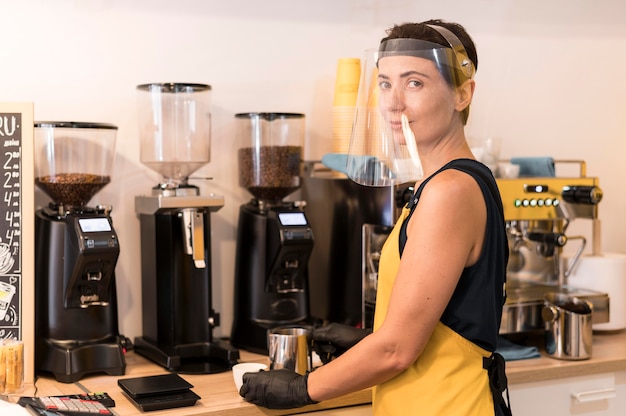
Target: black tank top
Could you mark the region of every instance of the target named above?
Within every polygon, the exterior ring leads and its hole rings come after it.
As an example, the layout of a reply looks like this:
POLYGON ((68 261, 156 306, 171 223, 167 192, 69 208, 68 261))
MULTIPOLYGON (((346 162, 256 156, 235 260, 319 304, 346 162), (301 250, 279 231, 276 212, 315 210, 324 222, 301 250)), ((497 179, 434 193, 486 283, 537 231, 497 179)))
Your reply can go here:
POLYGON ((437 174, 448 169, 456 169, 471 175, 480 186, 486 203, 487 217, 484 241, 480 257, 474 265, 464 269, 450 301, 441 318, 441 322, 465 338, 485 349, 492 352, 496 350, 503 306, 506 298, 504 287, 506 280, 506 269, 509 253, 501 198, 494 177, 486 166, 472 159, 458 159, 450 162, 423 181, 417 189, 408 205, 410 212, 402 225, 399 238, 400 256, 402 256, 407 237, 407 225, 415 209, 425 185, 437 174))

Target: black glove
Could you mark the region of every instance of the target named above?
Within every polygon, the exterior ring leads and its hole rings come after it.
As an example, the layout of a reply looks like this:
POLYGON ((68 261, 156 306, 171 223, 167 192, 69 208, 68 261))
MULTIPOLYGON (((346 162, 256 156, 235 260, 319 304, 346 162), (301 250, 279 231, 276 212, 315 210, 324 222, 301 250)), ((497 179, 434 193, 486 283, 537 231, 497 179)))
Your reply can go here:
POLYGON ((338 323, 331 323, 313 330, 313 349, 317 353, 324 364, 339 356, 371 333, 371 330, 364 329, 338 323))
POLYGON ((278 369, 280 370, 263 371, 252 373, 245 373, 243 376, 243 384, 240 390, 239 394, 247 401, 257 405, 272 409, 285 409, 294 408, 317 403, 310 398, 307 391, 307 384, 308 374, 303 376, 289 369, 278 369))

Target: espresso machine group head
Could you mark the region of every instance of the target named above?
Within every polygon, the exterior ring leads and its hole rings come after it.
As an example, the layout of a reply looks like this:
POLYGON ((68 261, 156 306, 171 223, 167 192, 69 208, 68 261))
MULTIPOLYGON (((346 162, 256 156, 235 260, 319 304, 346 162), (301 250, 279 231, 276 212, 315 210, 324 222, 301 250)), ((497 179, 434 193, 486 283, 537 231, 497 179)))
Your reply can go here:
POLYGON ((308 276, 308 262, 313 246, 313 233, 305 214, 303 201, 283 201, 285 197, 298 189, 301 184, 301 172, 302 148, 304 140, 304 115, 295 113, 236 113, 241 146, 238 151, 239 184, 253 195, 252 199, 240 207, 238 224, 235 272, 235 284, 234 317, 231 339, 233 345, 255 352, 267 353, 267 330, 280 326, 305 322, 309 317, 308 276))
POLYGON ((35 325, 36 331, 35 370, 52 373, 58 381, 69 383, 79 381, 85 374, 102 372, 112 375, 123 375, 126 365, 124 356, 126 339, 118 334, 118 317, 114 269, 120 252, 120 244, 111 219, 111 206, 86 206, 94 195, 110 182, 117 127, 110 124, 74 122, 36 122, 35 127, 35 184, 53 201, 36 212, 35 295, 35 325))
POLYGON ((152 189, 151 195, 136 196, 135 209, 140 221, 141 237, 141 251, 143 336, 135 338, 135 351, 169 370, 186 373, 214 373, 229 370, 239 357, 239 352, 227 343, 213 338, 213 329, 219 325, 219 314, 212 309, 210 213, 219 210, 224 204, 223 197, 212 194, 206 196, 200 195, 199 188, 188 183, 189 176, 210 161, 210 141, 211 125, 210 100, 211 86, 204 84, 176 83, 152 83, 138 86, 141 162, 162 175, 162 181, 152 189))

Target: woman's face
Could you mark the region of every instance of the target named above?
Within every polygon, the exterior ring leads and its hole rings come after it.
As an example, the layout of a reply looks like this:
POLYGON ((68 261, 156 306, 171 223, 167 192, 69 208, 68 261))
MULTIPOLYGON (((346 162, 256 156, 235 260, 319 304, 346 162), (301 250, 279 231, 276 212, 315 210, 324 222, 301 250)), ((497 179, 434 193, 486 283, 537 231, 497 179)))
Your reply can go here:
POLYGON ((402 128, 402 115, 404 114, 415 137, 417 144, 435 141, 444 136, 450 129, 457 115, 455 115, 455 93, 437 69, 433 61, 422 58, 410 56, 388 56, 380 59, 378 63, 378 82, 379 92, 378 103, 384 118, 388 123, 395 139, 404 144, 404 136, 402 128))

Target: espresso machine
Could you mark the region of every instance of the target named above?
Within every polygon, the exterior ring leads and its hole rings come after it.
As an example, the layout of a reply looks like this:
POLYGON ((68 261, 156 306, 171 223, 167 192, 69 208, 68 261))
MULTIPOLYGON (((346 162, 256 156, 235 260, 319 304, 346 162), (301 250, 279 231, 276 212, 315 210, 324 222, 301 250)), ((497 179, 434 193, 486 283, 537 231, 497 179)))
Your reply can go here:
POLYGON ((239 352, 228 343, 213 337, 213 329, 219 325, 219 314, 212 307, 211 256, 211 231, 210 214, 224 206, 224 197, 213 194, 201 195, 198 187, 189 183, 189 176, 210 161, 210 142, 211 124, 210 101, 211 86, 203 84, 177 83, 151 83, 137 86, 141 163, 162 175, 162 181, 152 188, 150 195, 136 196, 135 209, 140 221, 143 335, 135 339, 135 351, 169 370, 184 373, 215 373, 229 370, 239 357, 239 352))
POLYGON ((241 146, 238 151, 239 184, 253 195, 252 199, 240 207, 238 224, 235 273, 234 320, 230 340, 235 346, 267 355, 267 330, 279 326, 305 322, 309 317, 308 262, 314 243, 312 230, 304 210, 304 201, 287 201, 283 199, 301 187, 301 163, 304 138, 304 115, 295 113, 242 113, 234 115, 238 126, 241 146))
POLYGON ((568 271, 574 267, 586 247, 588 239, 584 236, 573 236, 568 233, 568 227, 573 220, 586 220, 591 222, 591 234, 592 252, 599 251, 598 220, 598 206, 603 197, 598 178, 586 176, 586 162, 577 160, 553 161, 564 170, 573 168, 576 172, 565 175, 542 177, 496 178, 497 184, 502 197, 509 249, 509 261, 507 267, 507 298, 503 310, 500 334, 515 334, 544 330, 545 323, 541 315, 545 295, 552 292, 561 293, 587 301, 593 305, 593 324, 609 322, 609 294, 570 285, 567 278, 568 271), (573 249, 573 254, 564 268, 562 256, 565 247, 573 249))
POLYGON ((52 201, 36 212, 35 234, 35 367, 37 371, 52 373, 59 382, 72 383, 91 373, 103 372, 110 375, 123 375, 126 367, 125 356, 126 339, 119 335, 115 277, 114 271, 120 250, 120 244, 112 223, 110 206, 86 206, 92 197, 110 182, 117 128, 112 124, 73 122, 36 122, 35 127, 35 183, 52 201))

